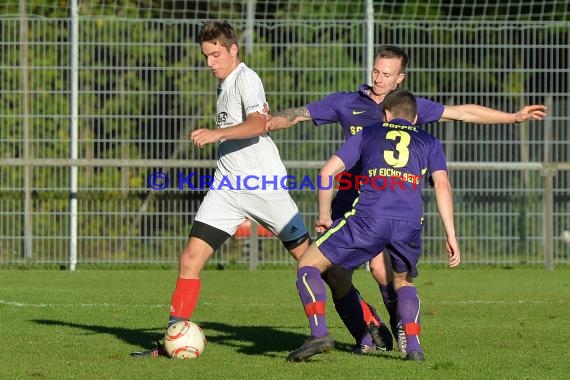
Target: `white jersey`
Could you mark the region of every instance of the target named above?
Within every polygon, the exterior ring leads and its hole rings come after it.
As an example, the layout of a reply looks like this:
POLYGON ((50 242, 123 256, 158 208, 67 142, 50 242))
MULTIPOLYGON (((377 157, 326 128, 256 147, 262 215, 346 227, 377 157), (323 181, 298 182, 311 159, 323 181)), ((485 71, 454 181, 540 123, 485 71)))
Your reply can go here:
MULTIPOLYGON (((214 181, 199 208, 195 220, 225 232, 230 236, 234 234, 239 224, 248 218, 256 221, 271 231, 283 242, 292 242, 306 235, 307 231, 297 207, 287 190, 282 188, 279 179, 286 177, 286 171, 276 146, 268 135, 251 138, 219 141, 217 167, 214 181), (276 185, 263 186, 264 177, 267 181, 277 177, 276 185), (246 177, 258 177, 247 185, 246 177)), ((228 75, 221 84, 217 105, 217 128, 225 128, 242 123, 248 114, 255 112, 262 112, 266 101, 262 82, 257 74, 241 62, 237 68, 228 75)), ((197 236, 203 240, 205 236, 197 236)))
MULTIPOLYGON (((277 148, 271 138, 267 135, 244 139, 224 140, 220 141, 218 147, 217 168, 213 185, 216 189, 221 183, 227 188, 227 184, 231 183, 233 189, 244 189, 240 182, 247 176, 254 176, 261 179, 282 178, 286 175, 286 170, 282 162, 277 148)), ((242 123, 250 113, 257 112, 262 113, 266 99, 262 82, 256 72, 247 67, 244 63, 240 63, 222 82, 218 92, 216 123, 218 128, 225 128, 242 123)), ((252 181, 256 183, 260 181, 252 181)))

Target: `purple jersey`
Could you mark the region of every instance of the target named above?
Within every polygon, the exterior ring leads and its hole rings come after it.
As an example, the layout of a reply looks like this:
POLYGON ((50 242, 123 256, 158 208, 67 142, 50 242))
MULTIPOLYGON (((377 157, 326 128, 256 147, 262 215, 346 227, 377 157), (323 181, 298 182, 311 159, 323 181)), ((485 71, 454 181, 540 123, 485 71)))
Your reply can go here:
MULTIPOLYGON (((377 104, 367 93, 371 87, 363 83, 357 92, 339 92, 331 94, 318 101, 307 104, 307 108, 315 125, 319 126, 325 124, 340 123, 343 129, 346 140, 359 133, 365 126, 378 125, 383 121, 382 105, 377 104)), ((424 98, 416 98, 418 118, 417 124, 424 124, 440 120, 444 110, 444 105, 424 98)), ((333 219, 340 217, 352 208, 352 204, 359 194, 353 187, 349 190, 338 191, 333 203, 333 219)), ((354 175, 361 174, 361 165, 356 164, 350 172, 354 175)))
MULTIPOLYGON (((412 125, 403 119, 396 119, 364 130, 343 144, 335 154, 344 162, 346 168, 351 168, 360 161, 362 168, 361 174, 364 178, 364 182, 360 189, 360 194, 354 208, 358 216, 366 218, 379 218, 417 222, 421 222, 423 211, 422 191, 423 176, 438 170, 447 170, 445 158, 441 142, 424 130, 412 125)), ((339 186, 343 186, 342 181, 339 186)))

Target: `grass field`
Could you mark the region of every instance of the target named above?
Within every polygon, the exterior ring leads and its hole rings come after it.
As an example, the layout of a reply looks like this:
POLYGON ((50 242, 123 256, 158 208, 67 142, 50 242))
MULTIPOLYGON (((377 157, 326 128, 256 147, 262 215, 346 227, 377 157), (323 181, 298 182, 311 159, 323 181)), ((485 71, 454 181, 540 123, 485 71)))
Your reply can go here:
MULTIPOLYGON (((422 303, 422 340, 427 360, 421 363, 403 361, 399 352, 382 353, 361 357, 349 353, 353 342, 335 313, 331 301, 327 307, 331 332, 336 342, 336 352, 317 356, 307 363, 286 363, 285 356, 303 342, 308 332, 307 322, 296 293, 294 270, 264 270, 253 272, 242 270, 208 270, 203 273, 202 294, 193 320, 204 328, 208 341, 204 355, 196 360, 185 361, 163 358, 132 359, 127 354, 141 347, 151 347, 151 342, 162 335, 167 318, 169 301, 176 275, 174 270, 81 270, 74 272, 39 270, 0 270, 0 329, 2 340, 0 352, 0 379, 303 379, 555 379, 570 378, 568 343, 570 336, 570 267, 559 267, 553 273, 540 268, 469 268, 453 270, 424 266, 417 281, 422 303)), ((360 270, 355 273, 355 282, 367 299, 380 306, 375 286, 368 272, 360 270)))

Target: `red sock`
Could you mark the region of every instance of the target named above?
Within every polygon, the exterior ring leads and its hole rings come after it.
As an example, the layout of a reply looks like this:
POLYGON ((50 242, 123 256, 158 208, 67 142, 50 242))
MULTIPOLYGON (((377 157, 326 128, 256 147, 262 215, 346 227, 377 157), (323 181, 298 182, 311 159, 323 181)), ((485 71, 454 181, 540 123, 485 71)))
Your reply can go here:
POLYGON ((371 309, 369 304, 367 304, 361 297, 360 301, 360 305, 364 316, 364 320, 368 326, 371 322, 375 324, 379 324, 380 322, 371 309))
POLYGON ((189 320, 197 304, 200 290, 200 279, 188 279, 178 278, 175 289, 172 295, 170 310, 170 316, 179 319, 189 320))

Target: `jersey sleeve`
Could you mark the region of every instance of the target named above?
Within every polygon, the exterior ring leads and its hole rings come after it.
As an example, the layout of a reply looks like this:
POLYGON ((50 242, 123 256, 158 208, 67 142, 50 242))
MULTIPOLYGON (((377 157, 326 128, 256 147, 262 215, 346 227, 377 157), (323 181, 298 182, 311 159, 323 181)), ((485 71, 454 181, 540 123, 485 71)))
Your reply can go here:
POLYGON ((423 98, 416 98, 417 106, 417 111, 418 119, 416 124, 420 125, 423 124, 439 121, 443 114, 444 109, 444 105, 440 103, 436 102, 423 98))
POLYGON ((339 149, 335 153, 336 157, 337 156, 344 162, 346 170, 350 169, 356 165, 360 158, 360 147, 362 139, 362 133, 358 133, 358 134, 349 139, 341 145, 339 149))
POLYGON ((325 124, 330 124, 338 122, 340 119, 340 115, 337 106, 342 103, 342 93, 333 93, 317 101, 307 104, 307 108, 312 119, 314 124, 317 126, 325 124))
POLYGON ((447 171, 447 167, 446 160, 442 144, 440 140, 434 138, 432 141, 432 148, 429 153, 428 158, 428 170, 430 174, 436 171, 443 170, 447 171))
POLYGON ((237 78, 236 83, 239 92, 241 96, 244 111, 246 115, 248 115, 254 112, 258 112, 263 113, 264 103, 266 103, 266 99, 263 84, 258 75, 252 70, 246 70, 237 78))

